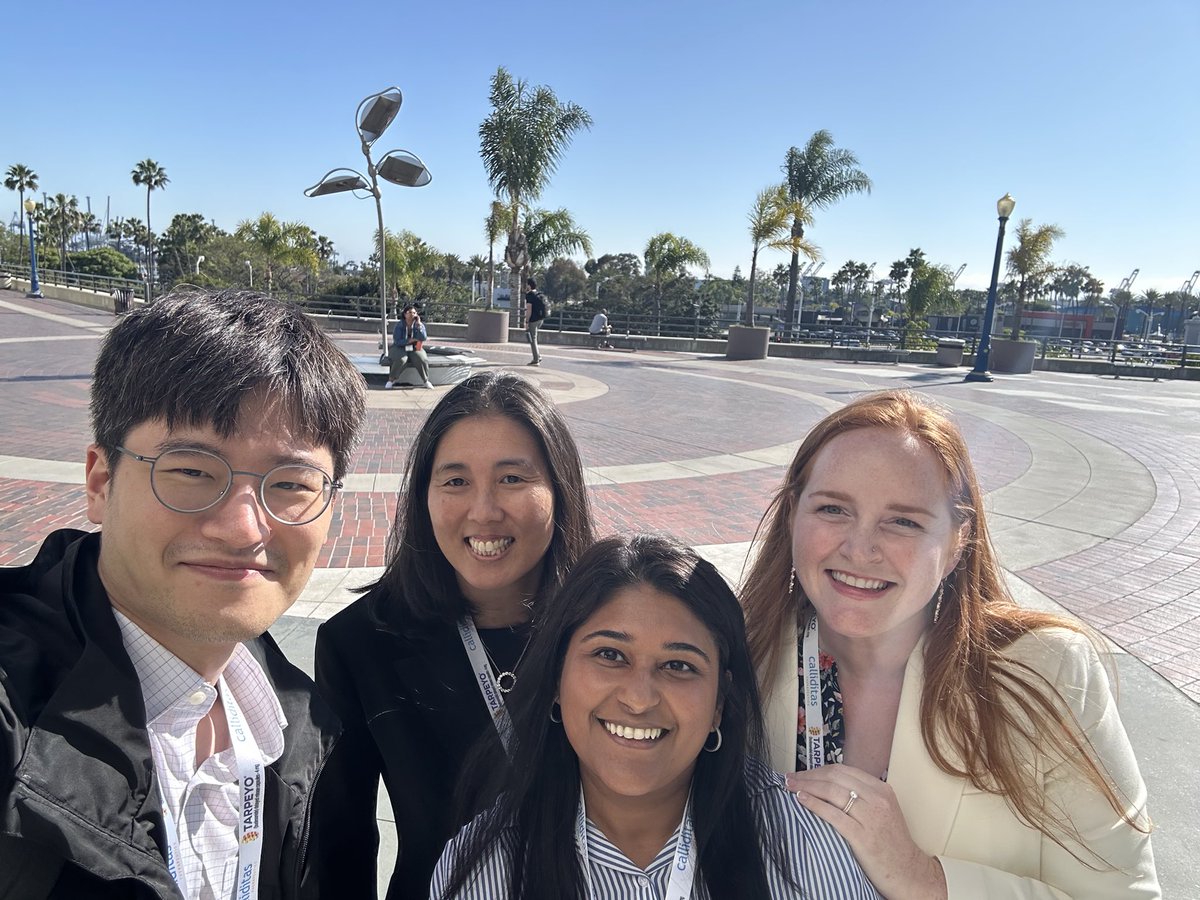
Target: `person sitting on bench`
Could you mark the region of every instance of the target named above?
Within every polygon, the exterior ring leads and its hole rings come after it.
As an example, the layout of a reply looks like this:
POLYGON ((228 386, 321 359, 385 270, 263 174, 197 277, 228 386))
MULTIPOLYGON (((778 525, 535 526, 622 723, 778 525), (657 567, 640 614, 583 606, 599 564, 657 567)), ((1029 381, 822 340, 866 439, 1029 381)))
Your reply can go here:
POLYGON ((589 335, 599 339, 598 347, 611 349, 613 345, 608 340, 608 336, 611 332, 611 327, 608 323, 607 310, 603 309, 595 315, 589 329, 589 335))

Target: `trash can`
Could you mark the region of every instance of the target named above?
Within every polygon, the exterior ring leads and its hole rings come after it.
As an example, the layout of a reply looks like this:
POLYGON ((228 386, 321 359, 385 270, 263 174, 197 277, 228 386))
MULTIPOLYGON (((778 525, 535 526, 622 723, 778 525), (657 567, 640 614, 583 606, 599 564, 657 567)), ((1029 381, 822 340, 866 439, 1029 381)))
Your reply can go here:
POLYGON ((943 367, 957 367, 962 365, 965 345, 965 341, 961 339, 944 338, 937 341, 936 364, 943 367))
POLYGON ((132 289, 126 288, 119 288, 113 291, 114 313, 118 315, 128 312, 132 297, 132 289))

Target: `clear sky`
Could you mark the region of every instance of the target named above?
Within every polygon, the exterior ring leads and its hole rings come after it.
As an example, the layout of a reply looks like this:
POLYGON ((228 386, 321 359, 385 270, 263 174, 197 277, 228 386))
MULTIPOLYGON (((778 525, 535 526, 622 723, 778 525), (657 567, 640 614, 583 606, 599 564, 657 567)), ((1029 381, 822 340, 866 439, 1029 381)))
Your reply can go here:
MULTIPOLYGON (((561 2, 292 3, 39 0, 12 7, 5 15, 8 98, 0 145, 0 169, 18 161, 36 169, 45 192, 75 194, 98 215, 145 217, 145 194, 128 177, 134 163, 149 156, 165 167, 171 182, 153 197, 152 224, 160 231, 175 213, 200 212, 227 230, 264 211, 306 223, 334 240, 342 259, 365 259, 376 223, 372 203, 345 195, 306 199, 301 191, 334 166, 363 167, 352 116, 360 98, 394 84, 404 90, 404 107, 376 150, 407 149, 423 157, 435 180, 422 190, 384 186, 384 217, 389 229, 409 228, 444 252, 487 254, 483 225, 491 195, 478 154, 478 125, 488 113, 488 81, 499 65, 588 109, 595 126, 577 137, 539 205, 569 208, 601 253, 642 252, 651 234, 673 230, 704 247, 718 276, 750 268, 746 216, 759 189, 779 180, 785 152, 823 127, 858 156, 875 189, 819 213, 808 235, 824 252, 826 276, 850 258, 876 264, 876 278, 918 245, 932 262, 967 266, 959 286, 986 287, 996 234, 995 200, 1008 190, 1018 200, 1014 216, 1064 228, 1055 259, 1088 265, 1110 288, 1139 267, 1135 289, 1177 290, 1200 264, 1200 74, 1200 4, 1193 0, 1013 0, 1004 3, 795 0, 608 0, 592 4, 561 2)), ((0 191, 0 212, 7 223, 17 208, 16 194, 0 191)), ((763 260, 768 269, 785 258, 776 252, 763 260)))

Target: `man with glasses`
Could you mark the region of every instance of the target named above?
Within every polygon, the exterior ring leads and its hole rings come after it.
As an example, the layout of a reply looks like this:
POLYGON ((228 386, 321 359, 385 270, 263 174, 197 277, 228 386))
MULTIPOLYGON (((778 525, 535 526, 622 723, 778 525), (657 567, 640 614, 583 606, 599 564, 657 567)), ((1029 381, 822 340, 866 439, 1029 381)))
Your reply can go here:
POLYGON ((266 631, 297 598, 315 566, 364 413, 363 380, 339 349, 297 308, 251 292, 188 290, 127 315, 107 335, 96 364, 90 403, 95 442, 86 450, 86 511, 100 532, 59 531, 49 535, 32 564, 0 571, 0 897, 228 898, 336 896, 336 860, 322 859, 310 813, 339 726, 304 674, 288 663, 266 631))

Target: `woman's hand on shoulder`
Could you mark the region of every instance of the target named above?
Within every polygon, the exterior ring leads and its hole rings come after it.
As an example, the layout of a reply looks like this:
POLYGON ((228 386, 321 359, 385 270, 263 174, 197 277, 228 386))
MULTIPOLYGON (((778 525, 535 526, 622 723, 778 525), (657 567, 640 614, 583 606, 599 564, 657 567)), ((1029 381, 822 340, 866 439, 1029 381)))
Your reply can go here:
POLYGON ((848 843, 866 874, 886 900, 943 900, 948 896, 945 878, 940 862, 922 851, 913 840, 892 788, 886 783, 864 771, 848 765, 835 764, 808 771, 791 773, 786 776, 788 787, 801 805, 831 825, 848 843))

